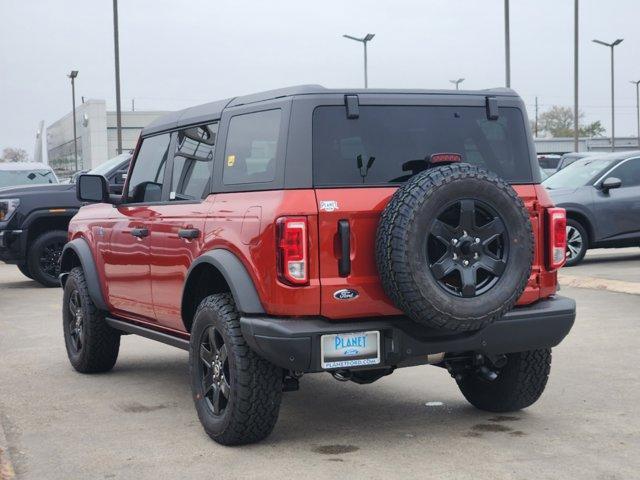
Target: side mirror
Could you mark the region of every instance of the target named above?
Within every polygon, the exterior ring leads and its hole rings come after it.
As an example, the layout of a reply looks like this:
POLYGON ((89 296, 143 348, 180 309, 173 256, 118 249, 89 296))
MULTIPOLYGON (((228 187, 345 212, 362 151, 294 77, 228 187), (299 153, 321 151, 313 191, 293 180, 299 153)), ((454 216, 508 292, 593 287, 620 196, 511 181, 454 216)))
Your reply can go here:
POLYGON ((109 186, 106 178, 102 175, 88 174, 80 174, 76 181, 76 195, 78 200, 88 202, 109 203, 109 186))
POLYGON ((609 177, 604 180, 601 185, 602 190, 604 193, 608 193, 610 189, 616 189, 621 187, 622 183, 621 179, 614 177, 609 177))

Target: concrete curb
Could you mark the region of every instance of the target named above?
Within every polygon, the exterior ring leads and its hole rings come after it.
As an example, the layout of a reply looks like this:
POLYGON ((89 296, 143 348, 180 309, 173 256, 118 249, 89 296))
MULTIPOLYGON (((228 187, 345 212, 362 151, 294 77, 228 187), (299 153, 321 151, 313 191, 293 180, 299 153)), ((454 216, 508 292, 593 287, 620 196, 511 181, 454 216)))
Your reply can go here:
POLYGON ((571 275, 560 272, 559 277, 559 281, 562 286, 599 290, 603 290, 620 293, 640 295, 640 283, 616 280, 612 279, 605 279, 596 277, 571 275))
POLYGON ((7 441, 2 422, 0 420, 0 480, 13 480, 15 477, 15 472, 11 462, 7 441))

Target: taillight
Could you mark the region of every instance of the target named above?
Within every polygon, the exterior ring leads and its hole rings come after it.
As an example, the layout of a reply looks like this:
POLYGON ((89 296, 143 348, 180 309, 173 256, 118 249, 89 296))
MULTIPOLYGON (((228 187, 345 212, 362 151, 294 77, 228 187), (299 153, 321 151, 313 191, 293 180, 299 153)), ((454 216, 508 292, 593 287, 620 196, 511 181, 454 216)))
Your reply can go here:
POLYGON ((548 267, 552 270, 558 269, 564 265, 566 257, 566 211, 562 208, 547 208, 548 222, 548 241, 549 245, 548 262, 548 267))
POLYGON ((285 283, 296 285, 303 285, 308 283, 308 250, 307 219, 304 217, 282 217, 277 220, 277 262, 279 279, 285 283))

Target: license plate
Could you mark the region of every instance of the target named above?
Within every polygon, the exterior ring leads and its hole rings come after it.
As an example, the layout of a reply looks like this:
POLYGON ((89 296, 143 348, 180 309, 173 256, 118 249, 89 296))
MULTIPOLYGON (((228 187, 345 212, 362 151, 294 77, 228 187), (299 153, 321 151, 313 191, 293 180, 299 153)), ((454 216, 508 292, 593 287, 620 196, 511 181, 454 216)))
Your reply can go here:
POLYGON ((380 364, 380 331, 369 331, 341 334, 322 335, 321 340, 321 365, 323 369, 342 368, 380 364))

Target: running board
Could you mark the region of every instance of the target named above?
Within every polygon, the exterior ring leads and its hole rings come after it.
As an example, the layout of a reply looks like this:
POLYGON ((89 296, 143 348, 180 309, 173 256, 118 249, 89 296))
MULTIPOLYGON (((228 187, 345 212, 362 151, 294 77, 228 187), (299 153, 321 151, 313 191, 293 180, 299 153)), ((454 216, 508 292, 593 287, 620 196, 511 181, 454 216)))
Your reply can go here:
POLYGON ((127 322, 108 317, 105 318, 108 325, 115 329, 129 333, 134 334, 172 346, 188 351, 189 349, 189 341, 178 337, 127 322))

